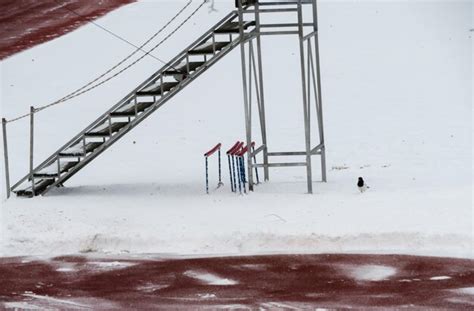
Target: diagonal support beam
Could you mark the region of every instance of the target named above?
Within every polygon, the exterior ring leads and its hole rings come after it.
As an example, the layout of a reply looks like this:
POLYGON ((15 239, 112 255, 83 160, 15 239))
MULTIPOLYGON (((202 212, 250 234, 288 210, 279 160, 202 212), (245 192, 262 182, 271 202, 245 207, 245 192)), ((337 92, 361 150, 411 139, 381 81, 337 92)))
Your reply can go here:
POLYGON ((305 140, 306 163, 307 179, 307 190, 309 194, 312 194, 312 178, 311 155, 311 143, 310 122, 308 110, 307 97, 305 69, 304 37, 303 28, 303 22, 302 5, 301 0, 298 0, 297 6, 298 12, 298 30, 299 44, 300 54, 301 76, 302 87, 303 107, 304 120, 305 140))
MULTIPOLYGON (((321 148, 321 159, 322 181, 327 183, 326 151, 325 146, 324 124, 323 121, 322 89, 321 84, 320 61, 319 44, 318 19, 317 4, 317 0, 313 0, 312 6, 313 10, 313 21, 314 39, 316 63, 316 76, 315 80, 317 85, 317 99, 318 115, 317 113, 319 131, 321 148)), ((313 70, 314 73, 314 67, 313 70)))
POLYGON ((255 6, 255 15, 256 31, 258 34, 256 37, 257 61, 258 65, 259 89, 259 101, 258 103, 260 120, 261 130, 262 144, 265 146, 263 152, 264 176, 264 180, 267 181, 269 180, 269 169, 267 165, 268 163, 268 149, 267 134, 266 121, 265 108, 264 85, 262 55, 261 38, 260 31, 262 26, 260 20, 260 12, 259 1, 256 1, 255 6))

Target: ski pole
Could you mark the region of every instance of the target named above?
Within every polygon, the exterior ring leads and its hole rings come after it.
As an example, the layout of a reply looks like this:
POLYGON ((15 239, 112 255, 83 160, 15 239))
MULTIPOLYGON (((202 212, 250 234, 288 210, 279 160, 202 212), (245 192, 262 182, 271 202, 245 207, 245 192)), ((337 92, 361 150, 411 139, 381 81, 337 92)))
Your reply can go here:
POLYGON ((231 191, 234 192, 233 178, 232 173, 232 168, 230 156, 228 153, 227 157, 228 155, 228 159, 229 173, 230 179, 231 191))

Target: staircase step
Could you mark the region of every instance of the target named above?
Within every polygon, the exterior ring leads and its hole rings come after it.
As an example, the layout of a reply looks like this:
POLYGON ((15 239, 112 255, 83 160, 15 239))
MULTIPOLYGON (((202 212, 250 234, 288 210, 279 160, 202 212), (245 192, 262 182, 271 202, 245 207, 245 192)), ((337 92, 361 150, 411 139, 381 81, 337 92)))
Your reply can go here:
MULTIPOLYGON (((106 122, 100 125, 93 129, 89 132, 84 134, 87 137, 106 137, 110 136, 109 122, 107 120, 106 122)), ((113 133, 117 132, 122 128, 128 124, 128 122, 113 122, 111 126, 111 132, 113 133)))
MULTIPOLYGON (((199 55, 214 54, 214 50, 213 43, 211 42, 206 42, 189 51, 188 52, 189 55, 199 55)), ((215 51, 219 51, 230 44, 230 42, 216 42, 214 43, 215 47, 215 51)))
MULTIPOLYGON (((163 72, 163 75, 169 76, 169 75, 173 76, 174 75, 187 74, 187 67, 186 63, 182 63, 184 64, 179 64, 179 65, 167 70, 163 72)), ((189 62, 189 70, 190 72, 194 71, 205 64, 205 62, 201 62, 197 61, 199 62, 189 62)))
POLYGON ((62 152, 58 153, 60 157, 77 157, 84 156, 88 153, 93 151, 103 143, 104 142, 89 142, 85 144, 85 153, 84 150, 84 146, 82 142, 81 140, 81 142, 73 146, 68 148, 62 152))
MULTIPOLYGON (((121 107, 115 111, 111 113, 111 116, 121 117, 127 117, 134 116, 135 114, 135 104, 132 102, 121 107)), ((136 110, 137 112, 141 112, 145 110, 154 104, 153 102, 141 102, 136 104, 136 110)))
MULTIPOLYGON (((237 22, 229 22, 227 23, 226 23, 221 27, 215 30, 214 33, 224 34, 233 33, 238 33, 240 32, 239 23, 237 22)), ((247 21, 243 23, 243 27, 245 31, 247 29, 250 27, 255 25, 255 21, 247 21)))
MULTIPOLYGON (((42 193, 48 187, 55 182, 54 178, 46 178, 48 179, 43 179, 35 180, 35 194, 38 195, 42 193)), ((29 197, 33 197, 32 187, 31 186, 31 182, 29 182, 29 186, 25 184, 25 188, 18 190, 14 192, 18 195, 16 196, 29 197)))
MULTIPOLYGON (((34 177, 43 178, 56 177, 58 174, 58 167, 56 162, 54 162, 54 163, 42 169, 38 172, 34 173, 34 177)), ((63 173, 67 171, 80 162, 77 161, 74 161, 70 162, 62 162, 60 165, 60 173, 63 173)))
MULTIPOLYGON (((136 93, 137 96, 155 96, 162 95, 161 92, 161 86, 159 82, 158 80, 158 82, 148 87, 147 87, 136 93)), ((163 93, 169 91, 177 85, 180 84, 177 82, 164 82, 163 85, 163 93)))

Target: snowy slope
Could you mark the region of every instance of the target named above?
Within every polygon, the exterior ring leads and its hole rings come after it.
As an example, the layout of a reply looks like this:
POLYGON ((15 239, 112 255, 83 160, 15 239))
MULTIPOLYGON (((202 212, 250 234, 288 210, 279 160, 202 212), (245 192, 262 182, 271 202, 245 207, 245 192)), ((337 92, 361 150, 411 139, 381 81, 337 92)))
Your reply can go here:
MULTIPOLYGON (((288 252, 389 252, 473 256, 472 168, 472 52, 473 4, 469 1, 437 2, 346 2, 322 1, 320 5, 320 36, 329 183, 314 182, 315 195, 306 195, 304 168, 270 170, 271 182, 257 186, 255 193, 245 196, 231 194, 228 185, 205 196, 203 152, 219 141, 228 147, 244 136, 244 126, 239 51, 234 51, 67 183, 66 187, 44 197, 3 201, 1 211, 2 241, 1 255, 74 253, 82 251, 175 253, 184 254, 288 252), (358 176, 363 176, 372 188, 361 196, 354 185, 358 176)), ((2 115, 8 118, 27 112, 30 105, 40 106, 58 98, 94 78, 133 50, 93 25, 87 25, 67 35, 14 56, 0 63, 2 115)), ((295 39, 270 37, 263 40, 269 147, 275 151, 303 148, 302 115, 298 51, 295 39)), ((130 71, 93 92, 37 115, 35 163, 41 161, 161 66, 155 59, 147 58, 130 71)), ((124 7, 96 21, 138 45, 143 42, 184 4, 180 1, 142 1, 124 7)), ((227 13, 233 6, 227 2, 216 2, 217 13, 204 9, 153 55, 167 61, 227 13)), ((28 170, 28 121, 21 121, 9 126, 12 182, 22 177, 28 170)), ((315 181, 319 179, 318 158, 314 158, 315 181)))

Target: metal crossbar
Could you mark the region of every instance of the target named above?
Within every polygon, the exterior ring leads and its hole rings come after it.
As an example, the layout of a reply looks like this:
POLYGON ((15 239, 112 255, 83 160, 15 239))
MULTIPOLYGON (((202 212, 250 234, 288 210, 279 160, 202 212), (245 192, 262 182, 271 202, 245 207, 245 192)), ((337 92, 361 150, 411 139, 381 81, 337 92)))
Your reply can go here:
MULTIPOLYGON (((268 163, 267 166, 272 167, 288 167, 303 166, 307 166, 307 163, 305 162, 284 162, 282 163, 268 163)), ((253 164, 252 167, 264 167, 264 164, 253 164)))

